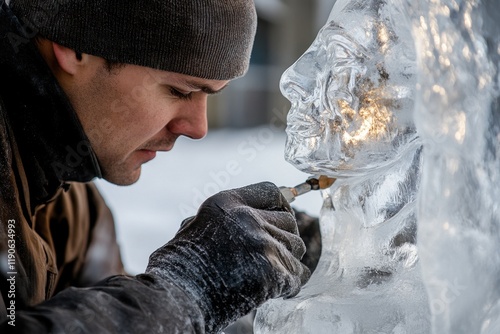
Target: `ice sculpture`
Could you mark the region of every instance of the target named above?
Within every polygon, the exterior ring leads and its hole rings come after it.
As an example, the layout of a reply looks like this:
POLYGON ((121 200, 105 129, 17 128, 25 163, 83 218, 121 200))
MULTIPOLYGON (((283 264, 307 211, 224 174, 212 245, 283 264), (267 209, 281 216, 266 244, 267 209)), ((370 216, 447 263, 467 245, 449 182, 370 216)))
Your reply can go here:
POLYGON ((499 0, 435 0, 411 2, 410 8, 416 45, 418 50, 419 84, 420 89, 416 97, 416 109, 415 116, 418 132, 424 143, 424 162, 418 212, 419 229, 418 244, 422 270, 429 297, 430 308, 432 312, 432 334, 500 334, 500 115, 499 102, 500 26, 499 0))
POLYGON ((310 174, 325 174, 339 179, 331 188, 323 193, 324 203, 320 216, 323 250, 320 261, 310 280, 296 298, 270 301, 258 310, 255 326, 256 333, 309 333, 313 334, 352 333, 406 333, 417 334, 430 332, 430 310, 421 276, 416 246, 416 202, 421 170, 421 145, 413 120, 416 71, 415 51, 409 18, 402 2, 386 0, 338 0, 326 24, 308 50, 282 77, 281 85, 282 93, 293 103, 288 117, 286 159, 298 168, 310 174))
POLYGON ((324 194, 324 206, 320 215, 323 243, 322 258, 310 281, 295 299, 273 300, 259 309, 255 325, 257 333, 373 333, 500 334, 500 13, 498 0, 388 0, 350 1, 338 0, 327 23, 311 47, 282 77, 282 91, 291 100, 286 155, 288 160, 304 172, 339 177, 339 181, 324 194))

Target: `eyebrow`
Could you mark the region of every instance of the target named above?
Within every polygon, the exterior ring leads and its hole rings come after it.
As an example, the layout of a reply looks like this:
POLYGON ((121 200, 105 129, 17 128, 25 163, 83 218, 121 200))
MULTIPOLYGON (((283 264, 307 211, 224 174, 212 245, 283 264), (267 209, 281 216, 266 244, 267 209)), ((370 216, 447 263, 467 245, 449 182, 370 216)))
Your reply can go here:
POLYGON ((223 90, 227 87, 228 87, 229 84, 227 84, 220 89, 218 90, 214 90, 211 88, 205 85, 201 85, 197 83, 188 81, 188 82, 185 83, 186 85, 195 90, 200 90, 207 94, 212 95, 220 93, 223 90))

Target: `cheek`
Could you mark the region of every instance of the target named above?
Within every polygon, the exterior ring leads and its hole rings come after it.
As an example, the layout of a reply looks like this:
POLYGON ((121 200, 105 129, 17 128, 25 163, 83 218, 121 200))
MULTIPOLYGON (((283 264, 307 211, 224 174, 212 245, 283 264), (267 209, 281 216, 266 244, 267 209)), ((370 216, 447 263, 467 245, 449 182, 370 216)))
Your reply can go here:
POLYGON ((161 103, 162 99, 156 89, 158 87, 142 84, 124 87, 116 92, 108 102, 110 106, 110 113, 109 115, 117 126, 116 131, 132 134, 147 136, 149 133, 157 131, 164 126, 166 119, 167 113, 161 111, 165 109, 161 103))
POLYGON ((162 130, 175 114, 174 106, 169 105, 164 92, 159 85, 154 82, 150 76, 125 68, 119 74, 95 78, 92 85, 88 87, 87 104, 88 115, 87 120, 91 141, 105 150, 110 151, 125 153, 142 145, 162 130))
POLYGON ((138 103, 138 105, 133 108, 123 109, 122 112, 115 113, 114 132, 114 139, 118 141, 118 145, 120 145, 120 140, 123 144, 128 143, 133 146, 138 146, 150 139, 164 128, 169 120, 159 107, 155 104, 143 102, 145 103, 138 103))

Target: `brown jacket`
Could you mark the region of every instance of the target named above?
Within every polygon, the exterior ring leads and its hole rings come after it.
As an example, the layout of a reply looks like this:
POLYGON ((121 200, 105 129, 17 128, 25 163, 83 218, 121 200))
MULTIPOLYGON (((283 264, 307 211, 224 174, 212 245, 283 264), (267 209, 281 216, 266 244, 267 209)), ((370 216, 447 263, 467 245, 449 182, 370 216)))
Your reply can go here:
POLYGON ((79 329, 78 333, 204 333, 203 316, 193 302, 175 285, 152 275, 126 276, 107 276, 124 273, 116 240, 112 216, 95 186, 88 181, 101 176, 96 157, 68 100, 34 45, 29 40, 29 33, 12 13, 6 4, 0 0, 0 292, 0 333, 66 333, 79 329))
MULTIPOLYGON (((2 274, 14 278, 15 286, 2 280, 2 301, 0 305, 0 320, 5 318, 5 306, 13 302, 19 306, 37 304, 49 298, 56 292, 71 285, 88 285, 113 274, 124 273, 115 237, 112 215, 93 184, 63 184, 47 167, 58 160, 56 150, 63 148, 66 142, 66 132, 72 132, 72 141, 87 140, 77 123, 60 115, 45 117, 44 112, 52 112, 51 107, 62 108, 44 103, 42 94, 35 91, 36 86, 29 87, 24 80, 34 76, 26 68, 11 69, 15 78, 2 69, 0 101, 0 153, 1 179, 0 208, 1 237, 0 248, 2 274), (64 121, 66 131, 61 131, 56 127, 64 121), (106 257, 99 256, 97 249, 105 253, 106 257), (50 142, 59 142, 59 148, 50 142), (14 297, 9 298, 9 290, 14 297)), ((76 174, 79 169, 85 169, 89 179, 92 173, 98 177, 99 171, 96 159, 89 154, 85 159, 91 160, 87 164, 81 163, 71 171, 76 174)), ((7 49, 2 49, 2 62, 7 63, 7 49)), ((61 165, 61 169, 73 167, 61 165)))

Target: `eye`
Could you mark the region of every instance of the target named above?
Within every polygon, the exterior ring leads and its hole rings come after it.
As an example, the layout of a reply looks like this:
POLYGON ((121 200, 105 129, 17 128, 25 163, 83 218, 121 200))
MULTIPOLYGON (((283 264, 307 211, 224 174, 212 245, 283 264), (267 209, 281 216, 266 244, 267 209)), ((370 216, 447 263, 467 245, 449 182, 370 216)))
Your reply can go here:
POLYGON ((170 91, 171 95, 172 95, 180 99, 187 100, 191 99, 192 95, 192 92, 186 93, 180 91, 172 87, 170 87, 170 91))

